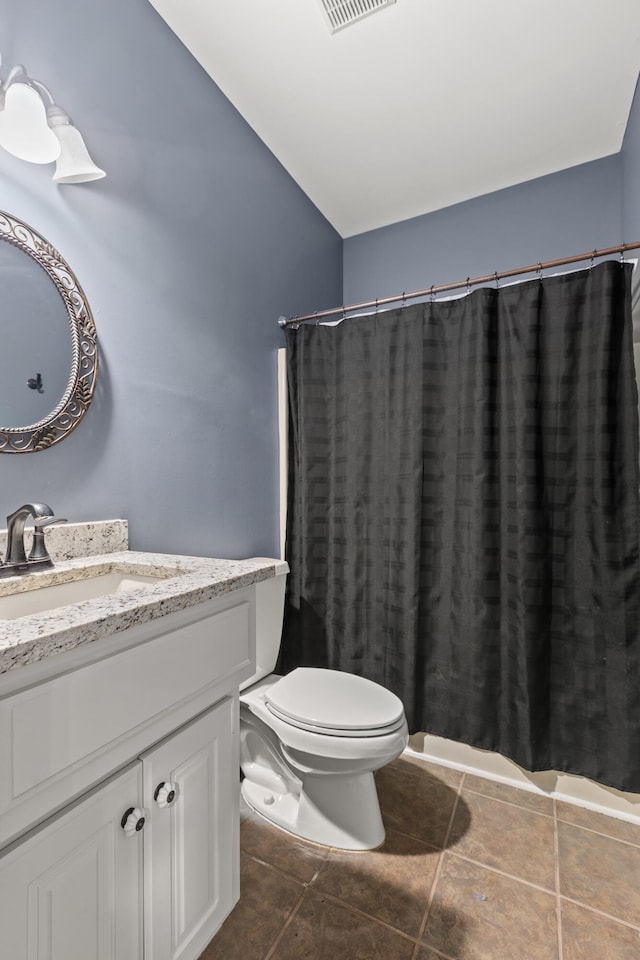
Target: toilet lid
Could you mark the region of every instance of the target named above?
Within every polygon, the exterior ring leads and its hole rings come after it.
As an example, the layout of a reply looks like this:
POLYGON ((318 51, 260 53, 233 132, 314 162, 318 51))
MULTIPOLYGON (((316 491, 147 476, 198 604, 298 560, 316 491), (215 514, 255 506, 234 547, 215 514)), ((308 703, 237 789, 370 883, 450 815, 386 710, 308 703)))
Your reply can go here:
POLYGON ((298 668, 276 682, 268 691, 265 698, 269 709, 282 719, 297 726, 316 731, 351 736, 363 736, 386 733, 398 728, 404 721, 403 703, 389 690, 365 678, 334 670, 315 668, 298 668))

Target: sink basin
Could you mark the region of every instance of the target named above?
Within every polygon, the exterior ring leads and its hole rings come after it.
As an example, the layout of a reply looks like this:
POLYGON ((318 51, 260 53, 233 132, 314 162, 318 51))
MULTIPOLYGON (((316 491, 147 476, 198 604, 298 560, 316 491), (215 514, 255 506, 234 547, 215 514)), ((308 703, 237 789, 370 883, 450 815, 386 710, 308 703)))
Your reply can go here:
POLYGON ((120 594, 136 589, 145 584, 156 584, 167 576, 150 576, 134 573, 116 571, 97 575, 89 578, 63 582, 12 594, 0 596, 0 619, 15 619, 45 612, 82 601, 99 598, 109 595, 120 594))

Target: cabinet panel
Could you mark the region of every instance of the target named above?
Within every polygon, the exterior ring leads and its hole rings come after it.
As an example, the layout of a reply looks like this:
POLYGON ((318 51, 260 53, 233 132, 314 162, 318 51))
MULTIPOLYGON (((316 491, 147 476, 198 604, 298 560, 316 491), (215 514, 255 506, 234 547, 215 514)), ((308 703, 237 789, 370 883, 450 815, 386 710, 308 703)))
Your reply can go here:
POLYGON ((48 823, 6 852, 0 859, 0 904, 1 956, 26 960, 133 960, 142 957, 142 833, 131 838, 126 836, 121 826, 122 815, 128 807, 138 805, 142 795, 141 771, 138 763, 109 782, 98 791, 48 823))
POLYGON ((127 761, 139 750, 168 732, 166 728, 158 735, 149 729, 178 704, 183 704, 252 663, 253 639, 250 602, 240 602, 231 607, 174 630, 134 648, 0 701, 0 844, 25 829, 127 761))
POLYGON ((231 733, 236 720, 237 699, 227 698, 210 711, 143 756, 144 786, 147 806, 151 808, 150 829, 145 831, 145 876, 150 879, 153 896, 147 901, 145 945, 147 956, 156 960, 175 960, 198 957, 238 899, 237 859, 234 855, 238 842, 238 761, 231 733), (175 791, 175 800, 161 807, 154 797, 166 802, 167 792, 175 791), (157 789, 165 783, 164 791, 157 789))

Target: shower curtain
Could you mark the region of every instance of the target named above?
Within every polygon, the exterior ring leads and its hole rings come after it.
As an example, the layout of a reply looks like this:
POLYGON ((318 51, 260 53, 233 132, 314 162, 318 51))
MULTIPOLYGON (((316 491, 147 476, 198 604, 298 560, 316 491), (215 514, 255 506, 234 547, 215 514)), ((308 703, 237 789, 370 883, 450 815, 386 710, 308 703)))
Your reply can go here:
POLYGON ((630 316, 631 266, 609 261, 587 270, 496 289, 482 288, 458 300, 423 303, 331 325, 305 325, 287 330, 290 431, 287 555, 290 569, 280 670, 307 664, 351 671, 387 686, 403 700, 411 731, 424 731, 502 753, 528 770, 555 769, 580 774, 625 790, 640 791, 639 561, 638 418, 630 316))

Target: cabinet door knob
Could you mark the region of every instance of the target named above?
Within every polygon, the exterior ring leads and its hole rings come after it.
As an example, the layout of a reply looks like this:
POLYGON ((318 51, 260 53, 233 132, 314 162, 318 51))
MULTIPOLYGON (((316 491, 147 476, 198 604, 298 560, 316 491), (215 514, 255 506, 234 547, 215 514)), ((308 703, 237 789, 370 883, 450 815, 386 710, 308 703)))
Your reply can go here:
POLYGON ((177 784, 168 781, 164 781, 159 783, 154 793, 154 799, 161 808, 171 805, 177 798, 178 792, 177 784))
POLYGON ((146 811, 142 808, 129 807, 123 815, 121 821, 121 825, 125 833, 128 837, 132 837, 143 829, 145 823, 146 811))

